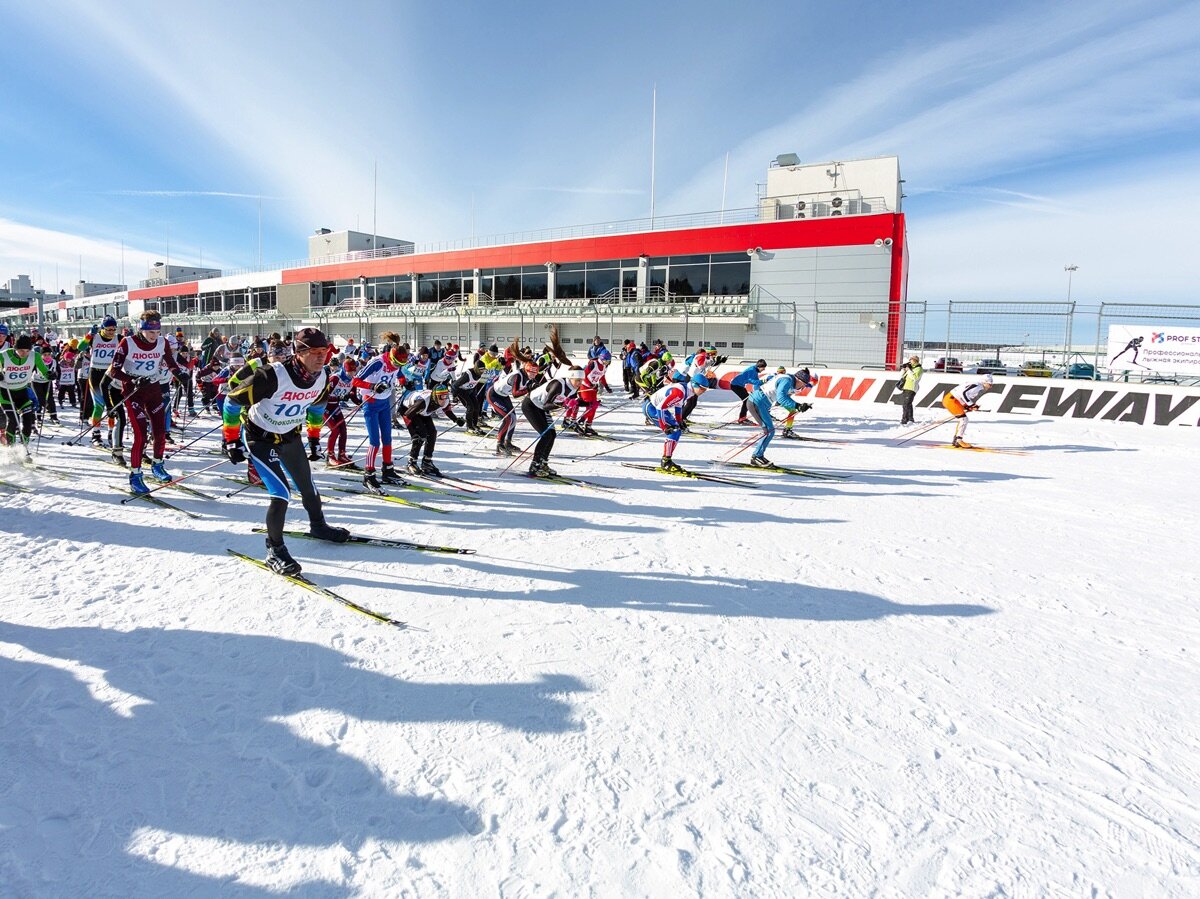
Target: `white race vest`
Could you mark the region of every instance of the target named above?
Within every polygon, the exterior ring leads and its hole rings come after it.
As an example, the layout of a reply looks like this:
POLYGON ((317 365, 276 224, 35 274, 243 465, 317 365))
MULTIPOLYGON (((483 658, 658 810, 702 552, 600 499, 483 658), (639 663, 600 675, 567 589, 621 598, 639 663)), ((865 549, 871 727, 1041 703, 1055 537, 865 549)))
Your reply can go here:
POLYGON ((34 365, 32 352, 23 362, 17 357, 15 350, 2 350, 0 354, 3 358, 3 389, 14 391, 21 390, 29 386, 34 365))
MULTIPOLYGON (((163 359, 167 352, 166 341, 159 335, 151 348, 147 349, 140 347, 133 336, 123 338, 125 345, 125 357, 121 369, 131 376, 156 380, 158 375, 159 367, 164 364, 163 359)), ((95 356, 92 357, 94 366, 95 356)))
POLYGON ((529 396, 532 403, 539 408, 545 410, 548 399, 548 390, 551 384, 558 381, 562 386, 562 392, 556 397, 557 401, 564 400, 575 393, 569 383, 567 376, 562 375, 552 378, 532 392, 529 396))
POLYGON ((91 360, 90 367, 94 370, 107 370, 112 362, 119 342, 121 338, 115 337, 111 340, 104 340, 98 332, 94 337, 91 346, 91 360))
POLYGON ((495 395, 505 397, 512 397, 513 393, 514 387, 518 379, 524 377, 524 372, 517 370, 502 376, 493 382, 490 389, 495 395))
POLYGON ((263 430, 275 434, 285 434, 295 429, 306 420, 309 408, 323 391, 326 381, 326 373, 323 368, 311 387, 303 388, 295 385, 284 363, 270 363, 276 374, 278 385, 273 395, 259 400, 249 407, 246 414, 250 421, 263 430))

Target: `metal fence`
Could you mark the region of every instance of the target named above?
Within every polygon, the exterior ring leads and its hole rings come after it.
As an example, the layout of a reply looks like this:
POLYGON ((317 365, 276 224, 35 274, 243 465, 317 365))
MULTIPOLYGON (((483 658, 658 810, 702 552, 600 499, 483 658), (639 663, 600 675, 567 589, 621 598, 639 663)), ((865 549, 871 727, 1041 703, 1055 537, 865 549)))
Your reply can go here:
POLYGON ((1110 370, 1105 364, 1108 326, 1121 323, 1200 328, 1200 305, 1105 303, 1093 308, 1063 301, 1029 302, 950 301, 946 303, 907 303, 904 336, 905 355, 920 355, 927 366, 970 372, 982 371, 1050 377, 1070 374, 1073 367, 1086 378, 1088 365, 1096 378, 1130 380, 1148 379, 1187 382, 1198 380, 1195 374, 1127 370, 1119 365, 1110 370))

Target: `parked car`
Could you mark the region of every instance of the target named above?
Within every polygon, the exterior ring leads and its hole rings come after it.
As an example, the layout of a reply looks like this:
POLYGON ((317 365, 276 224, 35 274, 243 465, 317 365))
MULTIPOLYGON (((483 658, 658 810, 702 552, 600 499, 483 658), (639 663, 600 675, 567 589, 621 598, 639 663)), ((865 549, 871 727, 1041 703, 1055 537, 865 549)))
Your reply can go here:
POLYGON ((1099 380, 1094 365, 1090 363, 1077 362, 1071 364, 1068 369, 1066 375, 1067 379, 1078 379, 1099 380))
POLYGON ((963 373, 963 366, 957 358, 949 358, 943 357, 936 360, 933 368, 937 371, 943 371, 949 373, 963 373))
POLYGON ((1037 361, 1026 361, 1020 367, 1019 374, 1026 377, 1052 377, 1053 373, 1052 369, 1043 362, 1037 361))
POLYGON ((1004 375, 1008 373, 1007 367, 998 359, 983 359, 974 368, 972 373, 977 374, 983 374, 1004 375))

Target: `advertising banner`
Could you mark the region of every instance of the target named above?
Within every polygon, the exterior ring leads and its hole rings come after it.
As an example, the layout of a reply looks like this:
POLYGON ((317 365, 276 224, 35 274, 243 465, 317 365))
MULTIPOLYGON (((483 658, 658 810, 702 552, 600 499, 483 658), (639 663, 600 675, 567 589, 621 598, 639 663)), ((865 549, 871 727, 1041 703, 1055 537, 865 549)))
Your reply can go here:
POLYGON ((1164 374, 1183 374, 1200 375, 1200 328, 1165 327, 1156 325, 1111 325, 1109 329, 1107 355, 1102 365, 1113 372, 1130 371, 1141 369, 1164 374))

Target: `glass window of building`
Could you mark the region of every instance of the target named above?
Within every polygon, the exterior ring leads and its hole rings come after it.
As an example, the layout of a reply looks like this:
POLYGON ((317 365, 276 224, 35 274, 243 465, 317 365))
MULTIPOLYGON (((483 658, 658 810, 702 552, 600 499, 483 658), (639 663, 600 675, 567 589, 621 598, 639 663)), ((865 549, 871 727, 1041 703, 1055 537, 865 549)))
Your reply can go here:
POLYGON ((748 259, 740 262, 711 265, 711 293, 717 295, 748 295, 750 291, 750 263, 748 259))

